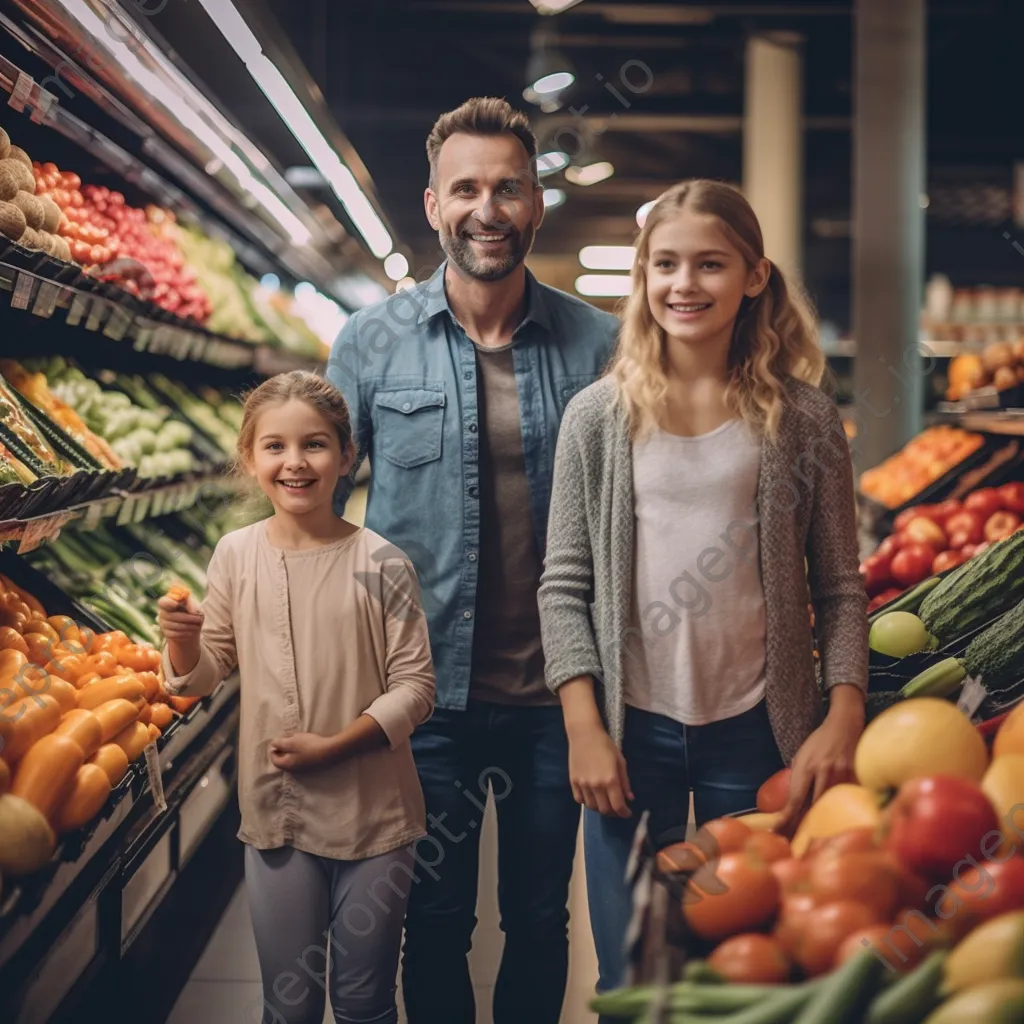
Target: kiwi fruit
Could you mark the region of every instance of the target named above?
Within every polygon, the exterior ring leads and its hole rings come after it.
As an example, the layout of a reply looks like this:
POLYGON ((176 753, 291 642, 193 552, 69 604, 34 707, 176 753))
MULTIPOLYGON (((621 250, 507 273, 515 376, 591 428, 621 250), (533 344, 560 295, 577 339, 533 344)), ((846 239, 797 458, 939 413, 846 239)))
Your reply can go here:
POLYGON ((44 211, 44 217, 42 228, 51 233, 56 233, 60 225, 62 213, 60 207, 48 196, 44 195, 36 197, 40 202, 44 211))
POLYGON ((33 170, 33 166, 31 158, 22 148, 11 145, 4 159, 12 159, 21 162, 31 173, 33 170))
POLYGON ((26 230, 27 226, 25 215, 19 207, 10 202, 0 201, 0 233, 12 240, 16 241, 20 239, 26 230))
POLYGON ((8 133, 0 126, 0 159, 3 159, 7 157, 11 147, 10 139, 8 133))
MULTIPOLYGON (((18 190, 23 190, 35 194, 36 182, 32 169, 19 160, 9 157, 0 161, 0 169, 9 171, 17 183, 18 190)), ((11 152, 15 152, 13 146, 11 152)))
POLYGON ((69 263, 72 262, 72 256, 70 246, 66 239, 58 235, 53 235, 54 243, 54 254, 57 258, 69 263))
POLYGON ((0 160, 0 201, 9 202, 15 197, 20 190, 19 182, 20 178, 6 166, 3 166, 8 162, 0 160))
POLYGON ((33 229, 26 227, 25 231, 18 241, 20 245, 27 249, 40 251, 43 248, 41 238, 39 233, 33 229))

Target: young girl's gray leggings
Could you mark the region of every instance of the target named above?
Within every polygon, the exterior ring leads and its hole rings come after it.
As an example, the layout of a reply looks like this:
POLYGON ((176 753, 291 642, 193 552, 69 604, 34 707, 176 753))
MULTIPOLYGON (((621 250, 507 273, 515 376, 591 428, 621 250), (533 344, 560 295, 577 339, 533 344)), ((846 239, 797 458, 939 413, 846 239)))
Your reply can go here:
POLYGON ((395 996, 400 947, 408 896, 414 881, 412 846, 362 861, 339 861, 313 855, 288 847, 264 851, 245 845, 245 878, 262 977, 262 1006, 250 1006, 245 1019, 253 1024, 322 1024, 328 991, 336 1024, 396 1024, 398 1019, 395 996))

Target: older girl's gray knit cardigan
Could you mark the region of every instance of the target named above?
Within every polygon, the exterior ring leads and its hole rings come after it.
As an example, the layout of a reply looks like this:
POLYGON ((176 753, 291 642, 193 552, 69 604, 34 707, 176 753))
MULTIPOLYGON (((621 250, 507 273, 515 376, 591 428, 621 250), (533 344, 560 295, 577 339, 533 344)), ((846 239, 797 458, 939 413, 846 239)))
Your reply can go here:
MULTIPOLYGON (((793 380, 787 384, 789 399, 775 440, 764 439, 754 520, 757 525, 766 614, 767 708, 778 747, 787 765, 822 717, 822 689, 849 683, 867 692, 868 662, 867 598, 859 575, 853 473, 848 444, 835 404, 818 388, 793 380), (813 602, 821 670, 817 674, 808 602, 813 602)), ((625 658, 635 657, 644 641, 641 631, 629 628, 633 581, 634 521, 631 444, 623 415, 613 407, 614 382, 606 376, 575 396, 566 407, 557 445, 544 570, 538 596, 548 685, 554 692, 566 681, 584 675, 594 676, 610 736, 622 744, 625 658)), ((723 522, 717 545, 702 559, 708 580, 722 572, 709 570, 724 558, 741 558, 751 527, 723 522)), ((700 573, 695 566, 680 566, 680 572, 700 573)))

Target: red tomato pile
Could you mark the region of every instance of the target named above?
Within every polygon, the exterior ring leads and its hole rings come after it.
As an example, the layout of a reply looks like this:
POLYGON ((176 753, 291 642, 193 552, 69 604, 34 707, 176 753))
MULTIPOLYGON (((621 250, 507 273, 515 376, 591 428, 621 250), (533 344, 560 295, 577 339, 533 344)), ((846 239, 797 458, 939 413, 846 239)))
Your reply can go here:
MULTIPOLYGON (((198 284, 195 272, 187 266, 183 253, 168 228, 174 224, 174 214, 158 207, 135 208, 127 204, 122 193, 100 186, 83 186, 79 175, 61 170, 53 163, 35 163, 36 194, 49 196, 63 212, 57 234, 68 240, 73 260, 88 270, 96 271, 117 258, 131 259, 145 266, 154 281, 152 291, 144 296, 162 308, 181 317, 204 322, 213 311, 210 299, 198 284)), ((103 279, 112 280, 130 293, 139 296, 142 291, 136 277, 106 273, 103 279)))
POLYGON ((876 552, 864 560, 860 567, 872 610, 892 600, 905 590, 932 575, 955 567, 1024 526, 1024 483, 1014 482, 998 487, 985 487, 970 494, 962 501, 948 500, 938 504, 913 506, 896 517, 893 534, 883 540, 876 552))

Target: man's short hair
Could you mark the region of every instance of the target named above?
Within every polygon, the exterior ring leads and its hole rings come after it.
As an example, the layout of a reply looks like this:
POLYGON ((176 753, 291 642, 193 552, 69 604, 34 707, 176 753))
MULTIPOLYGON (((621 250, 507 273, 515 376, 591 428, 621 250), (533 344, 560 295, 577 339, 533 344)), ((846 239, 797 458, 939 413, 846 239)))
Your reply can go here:
POLYGON ((526 149, 532 170, 537 151, 537 140, 526 115, 516 110, 505 99, 490 97, 478 97, 468 100, 456 109, 441 115, 434 125, 427 139, 426 148, 430 169, 430 183, 434 186, 438 157, 444 142, 453 135, 459 133, 489 136, 511 134, 520 140, 526 149))

